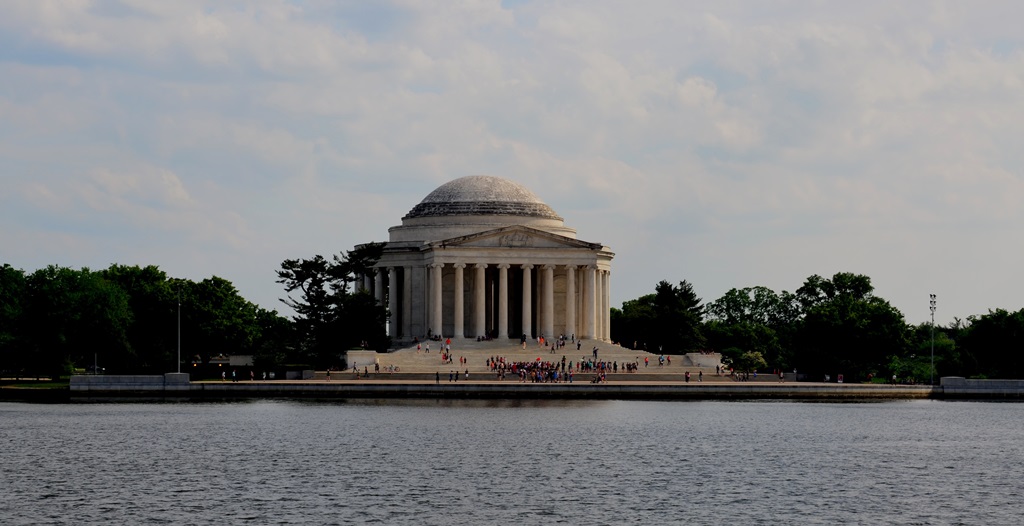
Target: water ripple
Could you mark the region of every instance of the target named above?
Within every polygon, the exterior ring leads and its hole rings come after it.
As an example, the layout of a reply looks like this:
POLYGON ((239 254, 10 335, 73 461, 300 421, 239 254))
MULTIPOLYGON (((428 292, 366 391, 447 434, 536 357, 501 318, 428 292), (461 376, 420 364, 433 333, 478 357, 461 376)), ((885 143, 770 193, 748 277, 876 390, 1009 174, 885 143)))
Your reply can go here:
POLYGON ((724 523, 1014 524, 1023 512, 1018 470, 1024 463, 1024 405, 924 401, 860 404, 816 404, 752 402, 367 401, 338 403, 271 401, 212 404, 95 404, 49 405, 0 404, 0 462, 0 522, 7 524, 492 524, 715 524, 724 523))

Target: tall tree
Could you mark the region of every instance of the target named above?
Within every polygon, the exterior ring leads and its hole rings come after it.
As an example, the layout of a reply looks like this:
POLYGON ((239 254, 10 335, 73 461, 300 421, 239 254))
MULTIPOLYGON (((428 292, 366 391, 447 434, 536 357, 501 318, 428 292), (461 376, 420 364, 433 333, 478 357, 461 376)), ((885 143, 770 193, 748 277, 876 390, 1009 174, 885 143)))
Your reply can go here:
POLYGON ((293 259, 284 261, 277 275, 289 296, 280 300, 296 311, 295 321, 305 358, 317 365, 331 365, 339 353, 363 343, 374 349, 385 350, 388 344, 384 327, 387 316, 386 307, 379 305, 366 291, 350 292, 348 286, 365 273, 374 272, 373 266, 380 257, 384 244, 370 243, 359 247, 342 255, 336 255, 330 260, 318 255, 310 259, 293 259), (291 295, 297 293, 297 298, 291 295))
POLYGON ((95 356, 101 357, 113 371, 124 370, 131 361, 132 351, 126 334, 132 318, 127 295, 115 284, 105 279, 102 274, 85 268, 76 270, 64 267, 50 266, 33 272, 27 279, 27 302, 25 306, 27 354, 27 367, 38 372, 44 372, 55 376, 68 373, 76 366, 82 367, 93 362, 95 356))
POLYGON ((800 306, 793 294, 784 291, 779 295, 767 287, 732 289, 720 298, 707 306, 708 319, 704 328, 710 347, 721 352, 736 363, 744 352, 757 352, 771 366, 787 369, 792 366, 792 342, 795 325, 800 316, 800 306))
POLYGON ((690 283, 684 280, 677 287, 664 280, 656 285, 654 293, 624 303, 621 312, 613 310, 613 338, 627 346, 635 345, 653 352, 683 353, 702 348, 705 342, 701 329, 703 308, 690 283))
POLYGON ((25 274, 23 270, 15 269, 9 264, 4 264, 0 269, 0 371, 7 371, 14 372, 22 369, 21 361, 23 341, 22 336, 22 329, 24 321, 23 306, 27 287, 25 274))
POLYGON ((177 339, 177 311, 178 291, 172 287, 172 282, 162 270, 153 265, 143 267, 114 264, 102 272, 104 278, 120 287, 127 295, 132 318, 127 334, 133 353, 130 369, 136 372, 163 372, 175 370, 177 339))
POLYGON ((259 308, 256 313, 256 321, 260 335, 254 350, 254 364, 257 368, 273 370, 280 366, 290 362, 296 351, 295 333, 294 324, 288 319, 280 315, 277 311, 259 308))
POLYGON ((686 352, 702 348, 705 344, 705 339, 701 331, 701 326, 704 311, 701 298, 697 297, 692 285, 688 281, 682 280, 678 286, 673 286, 666 281, 660 281, 655 290, 655 308, 659 321, 660 345, 667 349, 674 348, 686 352))
POLYGON ((232 283, 220 277, 214 276, 198 283, 188 282, 178 282, 182 287, 182 340, 188 343, 189 355, 198 354, 207 362, 212 355, 254 354, 255 343, 259 338, 259 325, 257 321, 258 307, 241 297, 232 283))
POLYGON ((1024 309, 1013 312, 1002 309, 997 309, 984 315, 969 318, 970 323, 962 338, 962 346, 975 364, 975 369, 970 372, 975 375, 992 378, 1024 378, 1024 309))
POLYGON ((867 276, 845 273, 836 273, 831 280, 815 275, 809 277, 797 291, 796 296, 803 308, 803 317, 798 326, 796 337, 797 355, 796 359, 802 369, 815 374, 844 374, 852 379, 858 379, 870 372, 878 374, 886 370, 890 357, 906 355, 908 329, 902 314, 885 300, 872 294, 873 288, 867 276))

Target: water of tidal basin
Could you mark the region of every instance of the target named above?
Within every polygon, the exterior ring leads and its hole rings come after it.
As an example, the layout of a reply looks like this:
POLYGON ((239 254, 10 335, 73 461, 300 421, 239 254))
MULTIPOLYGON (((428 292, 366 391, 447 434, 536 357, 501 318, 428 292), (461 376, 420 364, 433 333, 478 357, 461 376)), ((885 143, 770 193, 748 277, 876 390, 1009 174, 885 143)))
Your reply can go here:
POLYGON ((223 403, 0 404, 0 523, 7 524, 530 524, 836 524, 1018 524, 1024 514, 1024 404, 917 401, 875 403, 543 401, 440 402, 391 400, 338 402, 266 401, 223 403))

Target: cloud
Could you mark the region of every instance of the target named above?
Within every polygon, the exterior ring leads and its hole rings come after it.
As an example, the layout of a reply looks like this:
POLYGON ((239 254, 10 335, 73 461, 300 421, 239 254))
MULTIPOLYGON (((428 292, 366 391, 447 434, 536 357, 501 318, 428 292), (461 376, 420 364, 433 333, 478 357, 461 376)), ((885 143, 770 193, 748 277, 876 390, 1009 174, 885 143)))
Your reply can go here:
POLYGON ((18 265, 130 263, 140 257, 193 276, 219 272, 264 305, 275 307, 279 291, 269 275, 282 259, 340 250, 386 235, 386 230, 436 186, 461 175, 485 173, 518 179, 554 207, 584 239, 602 241, 617 251, 614 302, 648 293, 658 279, 689 279, 709 301, 733 286, 764 285, 793 290, 808 274, 869 268, 882 296, 909 310, 937 284, 976 275, 951 298, 963 316, 996 306, 1017 307, 1024 284, 1012 277, 1024 250, 1008 240, 1024 218, 1024 154, 1017 145, 1024 109, 1017 101, 1024 78, 1024 45, 1018 27, 1024 7, 1014 2, 964 4, 677 2, 372 2, 83 2, 9 1, 0 11, 0 214, 4 255, 18 265), (966 239, 976 258, 948 257, 947 250, 966 239))

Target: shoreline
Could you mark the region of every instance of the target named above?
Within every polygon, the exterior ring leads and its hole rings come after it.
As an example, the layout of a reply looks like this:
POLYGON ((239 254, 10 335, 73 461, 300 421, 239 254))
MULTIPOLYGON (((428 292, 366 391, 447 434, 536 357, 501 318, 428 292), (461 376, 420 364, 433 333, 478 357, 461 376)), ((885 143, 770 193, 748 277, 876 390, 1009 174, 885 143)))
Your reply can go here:
POLYGON ((917 399, 934 397, 936 389, 929 386, 887 386, 847 384, 771 383, 752 382, 748 383, 618 382, 596 384, 588 383, 529 383, 489 381, 461 381, 457 382, 352 380, 341 382, 315 382, 278 385, 253 382, 249 385, 222 385, 215 382, 194 384, 186 396, 198 398, 245 397, 282 397, 472 399, 660 400, 769 399, 813 400, 858 399, 917 399))
POLYGON ((865 384, 806 382, 725 382, 639 381, 619 380, 595 384, 588 381, 572 383, 522 383, 510 380, 462 380, 455 382, 405 378, 400 379, 270 380, 227 382, 214 380, 190 382, 187 374, 169 373, 165 375, 137 376, 75 376, 67 388, 0 388, 0 401, 53 402, 156 399, 171 400, 230 400, 272 398, 321 399, 371 398, 390 399, 439 399, 630 400, 783 400, 806 401, 909 400, 917 399, 960 400, 968 399, 1024 401, 1024 381, 976 381, 944 377, 940 385, 865 384))

